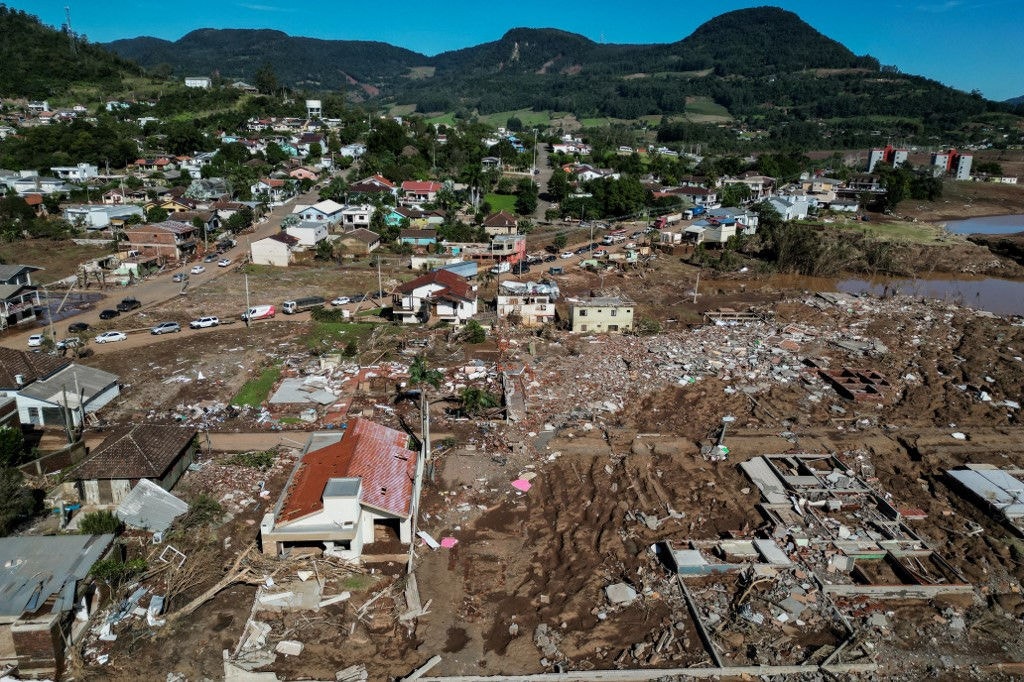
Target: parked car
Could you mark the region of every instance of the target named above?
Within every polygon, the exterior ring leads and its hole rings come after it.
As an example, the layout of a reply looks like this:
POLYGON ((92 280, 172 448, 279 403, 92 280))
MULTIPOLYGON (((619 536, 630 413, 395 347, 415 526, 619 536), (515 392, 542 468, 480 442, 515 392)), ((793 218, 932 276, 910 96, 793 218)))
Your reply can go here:
POLYGON ((189 326, 194 329, 214 327, 220 324, 218 316, 205 316, 192 321, 191 321, 189 326))
POLYGON ((227 267, 232 264, 232 260, 229 258, 223 258, 217 262, 218 267, 227 267))
POLYGON ((340 296, 335 298, 331 301, 331 305, 336 306, 340 306, 348 304, 352 302, 351 298, 346 296, 340 296))
MULTIPOLYGON (((178 283, 186 281, 190 278, 188 273, 177 273, 172 277, 172 281, 178 283)), ((194 273, 195 268, 193 268, 194 273)))
POLYGON ((214 262, 218 260, 218 254, 212 253, 206 256, 203 260, 204 263, 210 263, 214 262))
POLYGON ((68 332, 71 334, 81 333, 90 329, 90 325, 86 323, 82 322, 71 323, 68 328, 68 332))
POLYGON ((205 266, 197 264, 191 268, 190 273, 193 274, 202 274, 206 270, 205 266))
POLYGON ((112 319, 120 315, 120 311, 113 309, 106 309, 100 312, 99 319, 104 320, 112 319))
POLYGON ((608 251, 605 249, 599 249, 593 252, 594 257, 599 258, 605 257, 608 256, 608 251))
POLYGON ((159 335, 167 333, 176 333, 181 331, 180 323, 175 322, 164 322, 154 326, 151 330, 151 334, 155 335, 159 335))
POLYGON ((350 297, 350 301, 353 303, 357 303, 362 302, 367 298, 365 294, 355 294, 350 297))
POLYGON ((78 336, 73 336, 56 341, 55 348, 59 350, 62 350, 79 347, 83 345, 81 340, 78 336))
POLYGON ((569 259, 574 257, 575 253, 570 251, 567 251, 562 253, 560 257, 563 259, 569 259))
POLYGON ((129 297, 124 299, 116 305, 119 312, 128 312, 139 308, 142 306, 141 302, 134 298, 129 297))
POLYGON ((557 256, 552 254, 547 256, 543 258, 543 262, 552 262, 556 261, 558 257, 557 256))
POLYGON ((631 238, 633 239, 637 239, 642 237, 646 233, 643 231, 637 231, 633 233, 632 232, 631 238))
POLYGON ((28 337, 27 344, 30 347, 39 347, 43 344, 44 334, 34 334, 28 337))
POLYGON ((95 342, 99 344, 126 340, 127 336, 124 332, 118 331, 108 331, 100 334, 95 337, 95 342))

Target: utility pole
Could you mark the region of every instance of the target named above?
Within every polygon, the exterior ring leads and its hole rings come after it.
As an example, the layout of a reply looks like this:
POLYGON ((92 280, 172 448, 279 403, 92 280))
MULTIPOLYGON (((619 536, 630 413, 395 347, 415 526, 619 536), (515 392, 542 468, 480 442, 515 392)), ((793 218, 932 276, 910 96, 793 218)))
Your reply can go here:
POLYGON ((426 400, 426 389, 421 385, 420 392, 421 436, 421 446, 419 455, 417 459, 414 479, 413 498, 411 507, 412 521, 411 537, 407 567, 407 574, 411 574, 413 570, 415 539, 418 527, 419 507, 426 464, 431 455, 429 428, 429 404, 426 400))
POLYGON ((251 329, 249 315, 251 309, 249 293, 249 288, 248 275, 246 272, 244 276, 245 289, 246 303, 245 322, 247 329, 251 329))
POLYGON ((380 292, 383 292, 382 286, 381 267, 381 258, 379 254, 376 259, 378 280, 378 300, 384 295, 380 292))

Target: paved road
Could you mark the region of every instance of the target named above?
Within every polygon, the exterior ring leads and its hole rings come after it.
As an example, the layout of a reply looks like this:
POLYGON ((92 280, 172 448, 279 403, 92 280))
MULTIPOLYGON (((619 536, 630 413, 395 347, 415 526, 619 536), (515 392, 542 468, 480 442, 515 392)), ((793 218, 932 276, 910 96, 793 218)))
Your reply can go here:
MULTIPOLYGON (((538 192, 545 193, 548 189, 548 184, 553 174, 553 168, 549 167, 548 158, 547 143, 537 142, 536 167, 540 172, 535 177, 538 187, 538 192)), ((534 216, 536 220, 545 220, 546 211, 552 207, 552 203, 539 198, 534 216)))
MULTIPOLYGON (((94 326, 100 322, 99 314, 103 309, 112 308, 124 297, 134 297, 143 303, 142 310, 150 309, 181 294, 183 284, 172 282, 172 276, 178 272, 188 272, 194 262, 178 268, 169 270, 127 287, 113 287, 105 291, 106 298, 96 303, 95 308, 53 324, 54 332, 58 339, 67 336, 67 326, 74 322, 84 322, 94 326)), ((231 259, 232 265, 223 269, 214 263, 204 264, 207 272, 190 276, 188 288, 192 290, 235 269, 248 254, 248 244, 280 231, 282 220, 291 213, 295 203, 316 203, 319 199, 315 191, 295 198, 284 205, 275 207, 257 224, 254 232, 238 236, 236 246, 225 252, 223 256, 231 259)), ((26 350, 28 336, 49 330, 37 325, 28 325, 16 333, 3 338, 0 344, 11 348, 26 350)), ((116 347, 124 348, 128 344, 139 345, 178 336, 177 334, 160 337, 151 337, 146 333, 146 343, 134 341, 134 336, 129 336, 129 341, 106 344, 91 344, 92 348, 99 352, 106 347, 112 349, 116 347)), ((114 328, 127 331, 140 326, 132 312, 114 319, 114 328)), ((187 334, 191 330, 184 330, 181 334, 187 334)))

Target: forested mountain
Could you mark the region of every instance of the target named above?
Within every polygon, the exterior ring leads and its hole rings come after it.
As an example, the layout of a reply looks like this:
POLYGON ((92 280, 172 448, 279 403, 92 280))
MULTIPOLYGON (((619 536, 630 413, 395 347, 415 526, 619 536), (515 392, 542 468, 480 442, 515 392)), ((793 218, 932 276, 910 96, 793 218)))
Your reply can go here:
POLYGON ((205 28, 193 31, 174 42, 148 37, 121 40, 106 44, 107 48, 150 69, 169 68, 176 76, 220 74, 226 78, 252 80, 257 70, 266 63, 272 65, 279 80, 286 85, 314 90, 336 90, 354 82, 376 86, 406 73, 413 67, 427 65, 429 60, 426 56, 381 42, 324 40, 290 36, 278 30, 220 29, 205 28))
POLYGON ((1005 103, 1012 106, 1019 106, 1024 105, 1024 95, 1016 97, 1006 100, 1005 99, 1005 103))
POLYGON ((345 90, 364 98, 380 97, 386 103, 415 104, 420 112, 473 111, 483 114, 526 108, 630 119, 642 116, 682 114, 693 97, 707 98, 726 108, 731 115, 769 126, 785 121, 884 117, 905 119, 906 135, 958 127, 972 116, 1009 108, 919 77, 881 68, 873 57, 856 55, 802 21, 797 15, 771 6, 728 12, 705 23, 685 39, 670 44, 620 45, 596 43, 583 36, 553 29, 514 28, 496 41, 429 57, 385 44, 293 38, 277 31, 197 30, 172 43, 151 38, 116 41, 110 48, 150 69, 163 64, 178 76, 219 74, 226 78, 252 79, 259 68, 269 62, 281 83, 309 90, 345 90))
POLYGON ((84 38, 53 29, 42 24, 33 16, 0 4, 0 95, 11 97, 45 98, 64 91, 73 84, 79 86, 97 85, 109 89, 116 87, 124 75, 140 75, 142 70, 135 64, 125 60, 96 45, 88 44, 84 38))

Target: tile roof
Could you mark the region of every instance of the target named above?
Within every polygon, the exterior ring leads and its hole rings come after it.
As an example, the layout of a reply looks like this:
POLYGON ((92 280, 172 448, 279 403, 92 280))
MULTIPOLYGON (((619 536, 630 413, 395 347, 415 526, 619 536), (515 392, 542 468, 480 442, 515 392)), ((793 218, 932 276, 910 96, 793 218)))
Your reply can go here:
POLYGON ((277 241, 290 247, 293 247, 299 244, 299 239, 285 232, 281 232, 270 235, 267 239, 277 241))
POLYGON ((126 229, 123 231, 127 234, 138 232, 142 233, 155 229, 181 235, 195 232, 196 228, 192 225, 172 220, 160 222, 126 229))
POLYGON ((342 238, 347 239, 352 238, 367 244, 372 244, 378 242, 380 239, 380 235, 374 231, 364 228, 360 228, 344 234, 342 238))
POLYGON ((80 480, 161 478, 174 463, 196 435, 195 429, 169 425, 138 424, 125 427, 117 427, 75 471, 75 477, 80 480))
POLYGON ((398 287, 395 292, 406 294, 412 293, 419 288, 431 284, 442 285, 442 289, 433 293, 433 297, 439 298, 447 296, 454 296, 469 301, 475 298, 471 286, 465 278, 446 270, 436 270, 421 276, 398 287))
POLYGON ((518 223, 515 216, 506 211, 502 210, 487 217, 483 222, 483 227, 517 227, 518 223))
POLYGON ((23 378, 22 387, 36 380, 50 375, 71 364, 69 360, 46 354, 21 351, 0 346, 0 389, 17 391, 20 387, 14 377, 19 375, 23 378))
POLYGON ((438 192, 441 188, 441 183, 434 181, 404 181, 401 186, 403 191, 408 192, 438 192))
POLYGON ((409 438, 408 434, 356 417, 349 424, 344 436, 338 442, 308 453, 300 460, 277 517, 278 523, 289 523, 323 510, 322 496, 328 481, 333 478, 361 478, 362 484, 361 503, 404 518, 410 514, 417 453, 406 448, 409 438))

